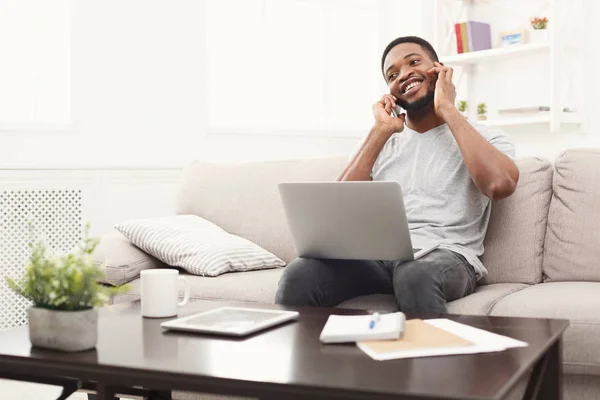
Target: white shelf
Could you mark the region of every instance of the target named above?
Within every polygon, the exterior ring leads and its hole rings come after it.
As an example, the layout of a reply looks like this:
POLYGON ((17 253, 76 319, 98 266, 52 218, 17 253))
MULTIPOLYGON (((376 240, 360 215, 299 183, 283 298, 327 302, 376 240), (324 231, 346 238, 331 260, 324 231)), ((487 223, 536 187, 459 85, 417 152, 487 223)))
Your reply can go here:
MULTIPOLYGON (((545 112, 534 115, 518 117, 509 117, 494 119, 479 121, 476 122, 488 126, 507 126, 522 125, 537 124, 550 123, 550 114, 545 112)), ((581 123, 581 116, 579 113, 569 112, 565 112, 560 116, 561 123, 572 124, 576 124, 581 123)))
POLYGON ((464 66, 477 63, 493 61, 504 59, 515 58, 526 54, 530 54, 548 52, 550 48, 549 43, 534 43, 530 44, 521 44, 503 48, 496 48, 453 55, 452 56, 442 57, 442 62, 447 65, 454 66, 464 66))

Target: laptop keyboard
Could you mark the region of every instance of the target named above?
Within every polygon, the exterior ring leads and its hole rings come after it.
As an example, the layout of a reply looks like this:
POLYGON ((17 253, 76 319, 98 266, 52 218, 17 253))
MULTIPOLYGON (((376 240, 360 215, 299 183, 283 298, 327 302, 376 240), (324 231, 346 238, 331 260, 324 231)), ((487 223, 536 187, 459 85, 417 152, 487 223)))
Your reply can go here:
POLYGON ((413 254, 414 254, 422 250, 421 248, 413 248, 413 254))

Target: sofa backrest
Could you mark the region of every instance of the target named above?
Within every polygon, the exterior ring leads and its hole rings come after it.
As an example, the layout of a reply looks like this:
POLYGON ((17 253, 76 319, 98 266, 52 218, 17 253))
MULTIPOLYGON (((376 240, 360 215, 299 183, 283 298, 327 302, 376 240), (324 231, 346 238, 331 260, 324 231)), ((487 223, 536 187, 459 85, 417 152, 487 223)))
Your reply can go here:
POLYGON ((323 159, 257 162, 234 164, 224 164, 193 162, 186 167, 176 203, 175 214, 196 214, 216 224, 228 232, 248 239, 276 255, 286 262, 293 260, 296 256, 285 218, 277 187, 277 183, 289 181, 323 181, 334 180, 344 168, 349 159, 343 157, 323 159))
POLYGON ((543 270, 545 277, 545 281, 600 281, 600 149, 570 149, 558 156, 554 164, 553 193, 549 211, 548 228, 546 236, 543 270))
POLYGON ((484 245, 484 253, 482 260, 488 271, 488 275, 482 279, 481 284, 500 283, 525 283, 532 284, 542 282, 542 264, 548 212, 552 191, 552 177, 553 173, 551 161, 540 158, 525 158, 516 162, 520 172, 519 182, 515 191, 510 197, 492 203, 492 210, 484 245))
MULTIPOLYGON (((296 255, 287 226, 277 187, 278 183, 286 181, 320 181, 333 180, 345 167, 347 157, 325 159, 255 162, 235 164, 225 164, 194 162, 186 167, 176 204, 176 214, 195 214, 207 219, 231 233, 245 238, 254 242, 288 262, 294 259, 296 255)), ((511 197, 493 203, 490 223, 484 244, 485 250, 483 261, 489 272, 482 284, 508 282, 537 283, 542 280, 542 256, 552 185, 552 166, 549 161, 538 158, 528 158, 517 161, 520 172, 519 184, 516 191, 511 197)))

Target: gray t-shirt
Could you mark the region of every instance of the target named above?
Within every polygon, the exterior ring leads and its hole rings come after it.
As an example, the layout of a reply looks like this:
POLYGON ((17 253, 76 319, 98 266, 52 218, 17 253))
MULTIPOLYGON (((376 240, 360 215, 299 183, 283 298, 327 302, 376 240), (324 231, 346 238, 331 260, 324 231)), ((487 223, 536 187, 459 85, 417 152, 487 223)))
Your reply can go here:
MULTIPOLYGON (((441 247, 458 253, 464 256, 474 268, 481 279, 487 272, 479 258, 484 252, 483 243, 491 211, 491 201, 479 191, 473 182, 465 164, 460 150, 448 125, 444 124, 422 134, 406 128, 402 132, 394 134, 387 142, 375 162, 371 175, 374 181, 388 180, 398 181, 401 185, 411 237, 415 243, 424 241, 438 243, 441 247)), ((513 160, 515 156, 515 146, 501 130, 470 122, 472 126, 491 144, 513 160)))

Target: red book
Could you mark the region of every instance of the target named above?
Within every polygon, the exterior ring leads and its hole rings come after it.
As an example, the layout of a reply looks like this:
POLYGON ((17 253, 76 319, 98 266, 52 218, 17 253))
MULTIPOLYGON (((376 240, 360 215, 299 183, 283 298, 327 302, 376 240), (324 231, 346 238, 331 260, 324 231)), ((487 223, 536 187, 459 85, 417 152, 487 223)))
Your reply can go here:
POLYGON ((463 49, 460 23, 456 23, 454 27, 455 27, 456 40, 457 44, 457 53, 459 53, 459 54, 464 52, 463 49))

